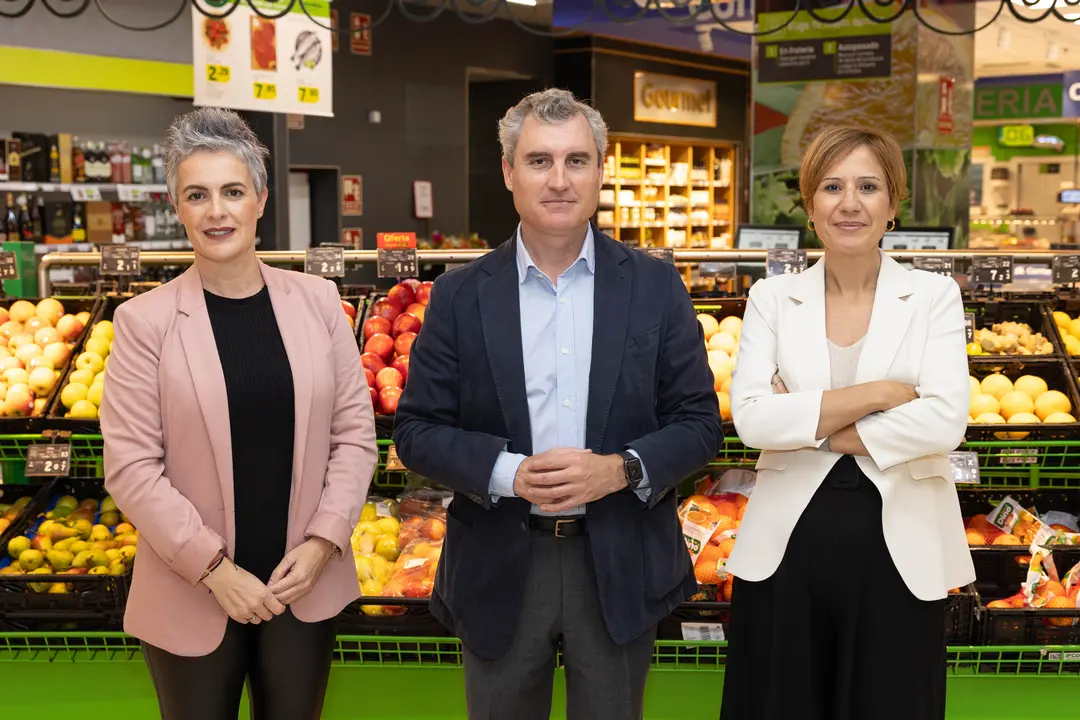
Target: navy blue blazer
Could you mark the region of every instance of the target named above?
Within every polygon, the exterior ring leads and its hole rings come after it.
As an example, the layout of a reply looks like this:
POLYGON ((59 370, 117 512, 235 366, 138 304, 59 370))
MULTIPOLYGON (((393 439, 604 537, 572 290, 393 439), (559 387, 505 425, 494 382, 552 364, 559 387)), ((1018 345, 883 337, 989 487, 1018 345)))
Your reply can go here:
MULTIPOLYGON (((614 641, 623 645, 637 638, 695 592, 697 587, 677 516, 676 485, 714 460, 722 441, 721 421, 702 329, 676 268, 625 246, 594 230, 596 255, 593 345, 586 424, 586 447, 604 455, 633 447, 648 470, 652 491, 648 504, 627 489, 587 505, 588 534, 605 624, 614 641)), ((437 278, 422 330, 412 346, 408 382, 397 411, 394 439, 400 458, 410 469, 456 491, 448 510, 447 531, 431 604, 432 612, 478 656, 492 661, 504 656, 517 630, 528 568, 530 503, 521 498, 503 498, 493 505, 488 490, 491 471, 502 448, 531 456, 531 428, 524 379, 515 242, 511 240, 479 259, 437 278)))

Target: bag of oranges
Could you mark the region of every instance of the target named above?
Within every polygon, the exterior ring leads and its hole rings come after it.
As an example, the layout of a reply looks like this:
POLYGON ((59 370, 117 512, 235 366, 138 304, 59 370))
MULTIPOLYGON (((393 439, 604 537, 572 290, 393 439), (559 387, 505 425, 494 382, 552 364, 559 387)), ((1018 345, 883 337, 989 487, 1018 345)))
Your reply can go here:
POLYGON ((724 585, 724 599, 730 600, 732 580, 726 571, 727 560, 734 548, 738 528, 748 501, 748 495, 737 492, 727 492, 715 493, 714 488, 708 488, 705 493, 698 493, 685 500, 678 510, 684 537, 695 571, 695 575, 700 585, 724 585))

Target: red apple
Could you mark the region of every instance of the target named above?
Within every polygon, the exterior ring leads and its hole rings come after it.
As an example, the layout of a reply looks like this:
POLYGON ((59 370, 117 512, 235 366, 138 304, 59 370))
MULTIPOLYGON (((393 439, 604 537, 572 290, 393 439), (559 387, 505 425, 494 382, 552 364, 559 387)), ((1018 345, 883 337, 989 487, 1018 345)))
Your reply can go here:
POLYGON ((342 298, 341 303, 343 309, 346 314, 355 320, 357 312, 356 308, 352 304, 352 303, 343 299, 342 298))
POLYGON ((374 374, 386 367, 386 362, 379 355, 369 352, 364 352, 361 356, 361 363, 364 368, 374 374))
POLYGON ((375 372, 367 367, 363 367, 366 382, 368 387, 370 388, 374 387, 375 383, 375 372))
POLYGON ((420 319, 421 323, 425 320, 426 306, 419 303, 414 303, 406 308, 405 313, 411 314, 420 319))
POLYGON ((392 322, 396 317, 402 313, 404 306, 400 305, 396 300, 388 299, 380 299, 373 304, 370 313, 370 317, 379 316, 384 317, 392 322))
POLYGON ((374 412, 379 412, 379 397, 378 392, 373 386, 369 386, 369 390, 372 407, 374 412))
POLYGON ((403 355, 394 359, 390 367, 397 370, 401 373, 403 379, 402 382, 402 387, 407 386, 407 382, 409 363, 409 355, 403 355))
POLYGON ((395 338, 406 332, 418 333, 422 326, 421 320, 414 315, 407 313, 403 313, 394 320, 392 327, 392 334, 395 338))
POLYGON ((365 340, 369 339, 376 334, 390 334, 392 329, 392 321, 382 316, 374 316, 365 321, 363 330, 365 340))
POLYGON ((393 367, 387 367, 380 371, 376 376, 376 389, 381 392, 384 388, 391 387, 402 388, 404 384, 404 379, 402 373, 393 367))
POLYGON ((395 414, 398 406, 398 403, 402 393, 402 389, 395 387, 389 386, 379 391, 379 404, 381 411, 385 414, 395 414))
POLYGON ((404 308, 415 302, 415 291, 410 285, 403 283, 399 283, 391 288, 387 296, 389 300, 396 300, 401 307, 404 308))
POLYGON ((377 333, 366 341, 364 348, 364 353, 373 353, 380 357, 384 363, 388 363, 392 359, 394 348, 394 339, 387 334, 377 333))
POLYGON ((403 332, 395 338, 394 349, 398 356, 405 356, 409 355, 413 343, 416 337, 416 333, 408 331, 407 332, 403 332))
POLYGON ((416 290, 416 302, 426 306, 429 304, 431 291, 433 284, 431 281, 426 281, 421 283, 419 287, 416 290))

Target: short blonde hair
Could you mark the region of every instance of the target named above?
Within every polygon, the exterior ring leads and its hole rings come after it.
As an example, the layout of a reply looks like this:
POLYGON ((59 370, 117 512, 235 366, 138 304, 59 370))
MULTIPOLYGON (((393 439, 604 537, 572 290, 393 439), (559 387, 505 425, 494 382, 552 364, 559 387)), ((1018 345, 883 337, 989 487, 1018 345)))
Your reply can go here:
POLYGON ((883 168, 887 189, 892 207, 898 210, 900 204, 907 196, 907 174, 902 150, 898 142, 888 134, 864 128, 848 126, 828 127, 816 137, 804 154, 800 169, 799 184, 804 206, 809 216, 813 214, 813 198, 818 187, 831 168, 859 147, 867 147, 883 168))

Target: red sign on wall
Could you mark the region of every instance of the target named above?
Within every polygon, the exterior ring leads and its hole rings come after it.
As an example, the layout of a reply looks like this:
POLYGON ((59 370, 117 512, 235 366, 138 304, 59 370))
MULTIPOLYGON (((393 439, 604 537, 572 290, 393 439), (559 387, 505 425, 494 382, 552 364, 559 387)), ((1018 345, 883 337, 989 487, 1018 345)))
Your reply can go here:
POLYGON ((938 99, 938 134, 952 134, 954 125, 953 107, 954 87, 954 78, 943 76, 939 78, 938 99))
POLYGON ((372 56, 372 21, 370 15, 361 13, 350 13, 350 49, 353 54, 359 55, 372 56))
POLYGON ((345 216, 360 216, 363 214, 362 183, 362 177, 359 175, 342 175, 342 214, 345 216))
POLYGON ((342 244, 349 248, 358 250, 362 249, 363 241, 363 232, 361 228, 346 228, 342 230, 342 244))

